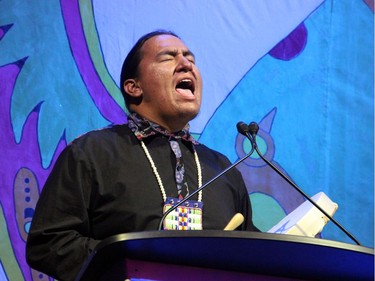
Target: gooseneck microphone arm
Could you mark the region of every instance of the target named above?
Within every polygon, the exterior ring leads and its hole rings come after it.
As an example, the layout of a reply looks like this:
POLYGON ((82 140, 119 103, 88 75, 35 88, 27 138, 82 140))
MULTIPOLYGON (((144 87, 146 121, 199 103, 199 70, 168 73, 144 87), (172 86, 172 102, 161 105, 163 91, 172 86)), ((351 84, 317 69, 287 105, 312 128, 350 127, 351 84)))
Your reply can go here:
MULTIPOLYGON (((252 145, 252 148, 250 152, 242 158, 237 161, 233 164, 229 166, 224 170, 220 173, 198 188, 180 201, 175 205, 167 210, 162 217, 159 224, 158 229, 158 230, 162 230, 163 223, 168 215, 169 214, 173 211, 175 210, 184 203, 190 199, 200 191, 202 190, 222 176, 230 170, 232 169, 249 157, 254 152, 254 148, 252 145)), ((237 124, 237 130, 239 126, 242 126, 245 131, 247 126, 245 123, 241 122, 237 124)))
POLYGON ((251 141, 252 147, 265 162, 277 173, 292 186, 305 198, 312 204, 338 227, 350 238, 358 245, 361 245, 357 239, 351 234, 332 217, 315 202, 306 194, 291 180, 285 175, 274 165, 268 160, 267 160, 259 150, 256 141, 256 136, 258 132, 259 128, 258 124, 254 122, 251 122, 248 127, 248 129, 245 129, 237 127, 239 132, 244 135, 251 141))

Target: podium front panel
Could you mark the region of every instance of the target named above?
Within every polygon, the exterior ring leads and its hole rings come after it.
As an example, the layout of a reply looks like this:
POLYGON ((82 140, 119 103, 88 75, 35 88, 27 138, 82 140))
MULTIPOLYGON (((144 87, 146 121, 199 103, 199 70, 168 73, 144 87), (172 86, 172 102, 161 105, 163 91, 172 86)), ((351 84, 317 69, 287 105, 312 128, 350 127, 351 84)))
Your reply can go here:
MULTIPOLYGON (((225 274, 237 274, 237 278, 232 280, 361 280, 374 280, 374 253, 373 249, 345 243, 321 239, 288 235, 250 232, 204 231, 151 231, 116 235, 101 242, 87 261, 81 271, 76 280, 99 280, 100 275, 108 278, 103 280, 124 280, 136 275, 130 271, 137 269, 148 274, 146 268, 151 272, 156 273, 157 265, 165 270, 169 265, 170 270, 177 268, 182 272, 191 269, 191 272, 214 275, 216 271, 225 274), (119 279, 108 279, 110 273, 118 273, 119 279), (259 279, 248 279, 255 276, 259 279)), ((201 280, 199 276, 195 275, 195 280, 201 280)), ((158 275, 164 277, 165 272, 158 275)), ((138 278, 146 278, 137 274, 138 278)), ((164 278, 154 280, 169 280, 164 278)))

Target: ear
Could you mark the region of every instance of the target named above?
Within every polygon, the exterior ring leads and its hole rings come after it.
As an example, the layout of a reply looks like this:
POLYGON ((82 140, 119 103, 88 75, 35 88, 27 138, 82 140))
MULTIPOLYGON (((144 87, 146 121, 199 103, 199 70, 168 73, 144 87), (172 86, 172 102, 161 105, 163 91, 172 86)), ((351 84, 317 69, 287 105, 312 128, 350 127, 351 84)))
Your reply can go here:
POLYGON ((139 84, 139 82, 134 79, 128 79, 124 82, 123 87, 124 91, 130 96, 134 98, 137 98, 141 96, 143 92, 139 84))

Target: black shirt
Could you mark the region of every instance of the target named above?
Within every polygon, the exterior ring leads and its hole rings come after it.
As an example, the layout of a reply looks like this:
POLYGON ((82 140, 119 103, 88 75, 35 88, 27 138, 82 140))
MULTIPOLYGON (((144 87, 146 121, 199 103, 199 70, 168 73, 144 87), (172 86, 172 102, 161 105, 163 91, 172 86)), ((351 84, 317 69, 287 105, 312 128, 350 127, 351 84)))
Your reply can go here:
MULTIPOLYGON (((163 200, 159 186, 150 164, 139 142, 127 125, 117 125, 112 127, 90 132, 69 144, 59 157, 43 189, 36 208, 27 242, 27 260, 32 267, 60 280, 73 280, 84 261, 99 242, 112 235, 129 232, 157 230, 162 214, 163 200)), ((240 230, 257 230, 252 223, 251 207, 247 190, 238 170, 234 169, 203 190, 203 229, 213 229, 222 230, 233 216, 240 211, 246 218, 240 230)), ((167 136, 156 134, 143 140, 147 147, 156 166, 168 197, 177 197, 176 183, 174 174, 176 161, 175 156, 170 147, 167 136)), ((203 184, 231 165, 229 160, 223 155, 200 144, 195 146, 202 168, 203 184)), ((185 175, 191 192, 198 188, 198 175, 191 142, 179 140, 185 167, 185 175)))

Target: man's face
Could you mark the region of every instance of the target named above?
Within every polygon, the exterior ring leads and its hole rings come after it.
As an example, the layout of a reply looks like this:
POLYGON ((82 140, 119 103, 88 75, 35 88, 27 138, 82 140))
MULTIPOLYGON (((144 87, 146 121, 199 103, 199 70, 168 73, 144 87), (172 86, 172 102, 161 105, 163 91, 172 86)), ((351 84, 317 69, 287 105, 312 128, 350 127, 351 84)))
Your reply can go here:
POLYGON ((192 119, 198 114, 201 105, 202 85, 202 79, 199 71, 195 64, 195 60, 194 56, 180 39, 170 35, 161 35, 150 38, 144 45, 141 50, 141 61, 139 65, 137 82, 142 92, 142 101, 138 108, 137 112, 150 120, 159 124, 172 131, 176 131, 180 130, 192 119))

